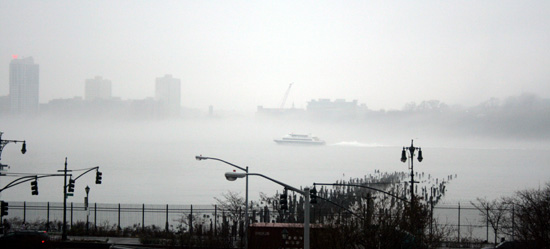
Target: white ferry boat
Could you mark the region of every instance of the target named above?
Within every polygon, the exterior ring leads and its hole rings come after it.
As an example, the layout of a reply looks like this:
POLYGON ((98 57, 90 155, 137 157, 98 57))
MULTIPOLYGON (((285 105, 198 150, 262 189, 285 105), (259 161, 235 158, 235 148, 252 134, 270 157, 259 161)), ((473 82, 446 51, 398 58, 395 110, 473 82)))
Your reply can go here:
POLYGON ((301 134, 296 134, 292 133, 287 135, 286 135, 280 139, 274 139, 275 142, 279 144, 299 144, 318 145, 324 145, 325 141, 320 139, 317 137, 309 135, 301 134))

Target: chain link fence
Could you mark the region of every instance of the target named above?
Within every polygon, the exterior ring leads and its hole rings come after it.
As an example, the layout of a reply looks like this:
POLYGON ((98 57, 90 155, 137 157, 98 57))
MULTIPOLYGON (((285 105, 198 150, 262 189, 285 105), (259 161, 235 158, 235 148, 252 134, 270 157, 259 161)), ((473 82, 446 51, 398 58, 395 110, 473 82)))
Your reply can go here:
MULTIPOLYGON (((68 229, 74 231, 78 228, 81 235, 92 235, 99 231, 114 231, 116 235, 123 236, 126 230, 138 232, 147 228, 165 232, 190 232, 196 234, 204 234, 208 233, 219 234, 223 233, 231 236, 240 237, 243 230, 244 210, 225 210, 215 205, 164 205, 142 204, 109 204, 91 203, 88 208, 82 203, 67 203, 66 213, 68 229)), ((471 205, 451 204, 442 204, 433 208, 433 224, 447 226, 449 233, 448 240, 457 242, 470 241, 476 242, 491 241, 494 236, 493 230, 480 211, 471 205)), ((9 215, 3 217, 5 223, 12 220, 11 229, 42 229, 52 233, 60 232, 63 219, 63 203, 51 202, 9 202, 9 215)), ((279 211, 268 207, 250 211, 250 222, 278 222, 290 220, 281 220, 279 211)), ((312 213, 313 217, 328 213, 314 208, 312 213)), ((298 218, 293 222, 299 222, 298 218)))

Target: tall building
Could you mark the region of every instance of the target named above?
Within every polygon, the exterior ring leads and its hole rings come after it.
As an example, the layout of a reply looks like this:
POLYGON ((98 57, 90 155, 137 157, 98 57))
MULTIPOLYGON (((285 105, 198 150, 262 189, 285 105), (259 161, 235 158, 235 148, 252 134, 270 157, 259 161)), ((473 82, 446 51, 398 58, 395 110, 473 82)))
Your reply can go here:
POLYGON ((155 99, 159 105, 158 111, 161 116, 175 116, 179 115, 181 107, 181 83, 180 79, 174 78, 170 75, 166 75, 160 78, 156 78, 155 93, 155 99))
POLYGON ((34 63, 33 57, 22 58, 20 59, 14 57, 10 64, 9 82, 10 90, 9 88, 10 108, 11 113, 20 114, 28 114, 37 113, 39 108, 39 65, 34 63))
POLYGON ((112 98, 112 85, 110 80, 104 79, 100 76, 96 76, 95 78, 91 79, 87 79, 85 82, 85 100, 89 101, 98 100, 98 99, 103 100, 107 100, 112 98))

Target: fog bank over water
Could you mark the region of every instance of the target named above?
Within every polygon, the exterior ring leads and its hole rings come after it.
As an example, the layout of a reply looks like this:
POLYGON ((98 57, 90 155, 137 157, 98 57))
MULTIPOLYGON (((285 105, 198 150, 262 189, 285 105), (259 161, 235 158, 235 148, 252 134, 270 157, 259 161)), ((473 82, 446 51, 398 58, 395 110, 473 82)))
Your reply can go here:
MULTIPOLYGON (((477 197, 495 197, 512 194, 516 190, 532 188, 549 181, 550 143, 543 139, 524 139, 468 135, 463 132, 455 134, 441 127, 410 125, 406 123, 360 122, 328 122, 269 118, 253 116, 238 116, 221 118, 205 117, 188 119, 147 121, 58 119, 46 117, 31 119, 2 119, 3 139, 26 140, 28 153, 21 155, 19 145, 8 144, 2 155, 2 163, 12 166, 7 173, 55 173, 62 168, 67 156, 69 169, 73 170, 99 166, 103 174, 103 185, 94 185, 94 174, 83 176, 77 181, 75 195, 70 201, 81 202, 85 196, 84 187, 90 185, 90 202, 125 203, 210 204, 215 202, 213 198, 228 190, 244 194, 244 181, 228 182, 222 175, 233 168, 220 162, 212 161, 196 161, 195 156, 200 155, 219 158, 244 167, 249 165, 250 171, 264 174, 294 186, 310 186, 315 182, 333 182, 337 180, 362 177, 378 170, 383 172, 408 171, 407 164, 400 162, 401 149, 414 139, 414 145, 422 147, 425 160, 421 163, 415 162, 415 170, 443 179, 449 175, 459 176, 448 186, 447 201, 473 200, 477 197), (325 146, 279 146, 272 140, 289 133, 311 133, 327 141, 325 146)), ((62 201, 62 178, 52 177, 39 180, 40 196, 31 196, 29 183, 22 184, 2 192, 2 199, 18 201, 62 201)), ((251 200, 257 199, 260 191, 271 195, 282 188, 263 179, 250 177, 251 200)), ((2 176, 0 183, 2 187, 14 178, 2 176)))

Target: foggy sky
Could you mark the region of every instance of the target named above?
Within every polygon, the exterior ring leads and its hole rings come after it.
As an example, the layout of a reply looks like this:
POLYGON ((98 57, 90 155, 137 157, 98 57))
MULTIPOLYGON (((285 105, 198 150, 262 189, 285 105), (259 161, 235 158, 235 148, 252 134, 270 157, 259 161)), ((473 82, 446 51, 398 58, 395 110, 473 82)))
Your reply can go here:
POLYGON ((493 97, 502 98, 527 92, 533 92, 544 98, 550 97, 550 1, 543 1, 239 1, 13 1, 1 0, 0 5, 0 97, 9 93, 9 65, 12 55, 31 56, 40 66, 40 102, 45 103, 52 99, 84 96, 84 81, 99 75, 113 82, 113 95, 126 99, 139 99, 154 96, 154 79, 169 73, 182 81, 182 107, 207 109, 210 104, 219 109, 252 110, 257 106, 278 107, 289 84, 294 82, 286 106, 305 107, 307 101, 319 98, 357 100, 372 109, 399 109, 407 102, 437 99, 449 104, 474 105, 493 97))

